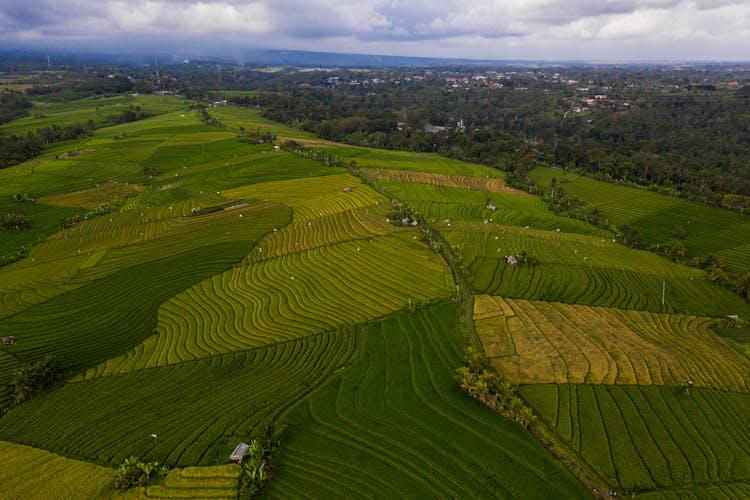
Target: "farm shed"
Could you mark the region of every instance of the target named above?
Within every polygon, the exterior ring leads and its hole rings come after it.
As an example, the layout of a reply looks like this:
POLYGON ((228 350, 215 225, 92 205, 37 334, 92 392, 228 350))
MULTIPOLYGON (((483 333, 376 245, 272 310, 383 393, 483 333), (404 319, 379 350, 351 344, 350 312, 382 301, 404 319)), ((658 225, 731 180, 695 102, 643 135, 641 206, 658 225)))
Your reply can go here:
POLYGON ((234 450, 230 456, 230 460, 234 461, 238 463, 241 463, 244 457, 248 450, 249 446, 247 443, 242 442, 236 446, 234 450))

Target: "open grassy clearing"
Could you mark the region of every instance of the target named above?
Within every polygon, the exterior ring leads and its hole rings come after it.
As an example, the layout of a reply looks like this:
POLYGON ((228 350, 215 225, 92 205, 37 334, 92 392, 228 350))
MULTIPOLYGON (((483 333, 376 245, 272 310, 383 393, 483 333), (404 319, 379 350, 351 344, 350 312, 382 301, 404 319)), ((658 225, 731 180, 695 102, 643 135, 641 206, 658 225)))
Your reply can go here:
POLYGON ((547 206, 541 199, 530 196, 523 196, 453 188, 443 186, 395 181, 379 181, 380 185, 408 206, 414 208, 422 216, 432 222, 441 221, 437 228, 444 229, 451 228, 456 221, 470 221, 483 223, 486 219, 489 228, 498 225, 516 226, 552 230, 559 229, 564 232, 587 234, 603 235, 607 233, 581 221, 554 215, 549 211, 547 206), (488 204, 494 205, 496 210, 487 209, 488 204))
POLYGON ((109 492, 109 483, 114 479, 115 473, 113 469, 63 457, 43 450, 4 441, 0 441, 0 458, 3 479, 0 483, 0 497, 9 500, 44 499, 75 499, 94 498, 109 492))
POLYGON ((605 478, 625 491, 638 491, 659 488, 680 488, 719 482, 747 481, 750 477, 750 456, 749 450, 750 423, 746 417, 750 409, 750 395, 724 392, 699 388, 690 389, 690 395, 678 395, 674 388, 662 387, 587 385, 529 385, 521 388, 521 393, 544 419, 605 478))
MULTIPOLYGON (((423 243, 413 240, 410 232, 392 235, 337 244, 253 264, 239 266, 196 285, 171 299, 160 308, 157 333, 129 352, 87 371, 86 378, 182 362, 189 360, 288 341, 376 318, 406 307, 410 300, 415 303, 446 297, 455 292, 448 267, 439 255, 431 253, 423 243)), ((261 253, 265 246, 262 242, 253 252, 261 253)))
POLYGON ((157 460, 170 466, 216 465, 217 454, 210 451, 218 446, 224 464, 232 450, 224 444, 247 440, 255 427, 267 419, 273 419, 349 362, 357 347, 357 336, 354 329, 343 329, 292 342, 279 344, 266 348, 88 381, 67 384, 49 393, 33 398, 3 416, 0 437, 87 460, 116 465, 132 454, 146 460, 157 460))
POLYGON ((505 297, 639 310, 719 317, 728 314, 739 314, 744 317, 750 316, 750 305, 739 296, 708 281, 703 271, 673 263, 655 254, 630 249, 599 237, 487 225, 486 231, 481 232, 481 226, 456 224, 455 230, 444 231, 443 235, 450 244, 460 249, 464 267, 469 271, 469 281, 476 292, 505 297), (516 254, 524 250, 536 264, 528 266, 514 266, 507 263, 506 256, 516 254), (664 306, 661 298, 664 290, 664 306))
POLYGON ((19 135, 34 131, 38 128, 43 128, 55 125, 62 127, 75 124, 86 124, 90 118, 99 126, 104 125, 108 115, 116 115, 125 111, 131 106, 140 106, 143 111, 150 114, 161 114, 188 107, 186 101, 182 99, 166 95, 143 95, 137 96, 94 97, 66 103, 35 102, 28 116, 0 125, 0 135, 19 135))
POLYGON ((377 182, 389 180, 413 183, 436 185, 445 187, 506 194, 528 195, 525 192, 509 187, 502 179, 476 176, 457 176, 417 171, 386 169, 363 168, 359 170, 369 178, 377 182))
POLYGON ((598 208, 609 223, 617 226, 628 224, 638 229, 644 241, 655 244, 663 244, 672 238, 672 231, 677 226, 684 228, 687 233, 683 241, 689 256, 713 254, 721 259, 730 270, 737 272, 746 271, 750 266, 750 246, 747 242, 747 236, 750 232, 750 218, 745 215, 678 198, 661 195, 644 189, 614 185, 549 168, 538 168, 531 173, 531 177, 542 185, 548 185, 554 176, 567 195, 581 198, 589 208, 598 208))
POLYGON ((692 380, 696 386, 746 392, 750 389, 750 361, 730 347, 710 330, 713 319, 691 316, 674 315, 534 301, 505 299, 499 297, 477 296, 475 302, 475 326, 486 353, 498 370, 515 383, 526 384, 565 383, 661 385, 675 386, 679 381, 692 380))
MULTIPOLYGON (((288 222, 290 213, 285 207, 262 205, 259 210, 254 211, 254 220, 234 235, 230 234, 225 238, 203 240, 191 238, 201 236, 200 231, 154 241, 151 246, 134 247, 134 253, 114 254, 110 263, 104 253, 93 252, 93 257, 101 259, 95 263, 104 267, 111 264, 116 270, 105 276, 0 321, 0 335, 15 335, 19 341, 9 349, 28 359, 40 359, 47 355, 57 355, 66 369, 77 370, 118 355, 133 347, 150 335, 156 325, 158 308, 161 304, 180 292, 201 281, 227 270, 247 256, 254 243, 271 230, 288 222), (180 238, 187 238, 191 243, 180 248, 180 238)), ((200 224, 207 231, 212 226, 200 224)), ((232 220, 239 220, 238 216, 231 214, 232 220)))
POLYGON ((229 464, 228 465, 201 467, 190 467, 170 470, 166 477, 157 484, 146 487, 137 487, 121 492, 116 492, 111 498, 118 499, 166 498, 173 499, 188 498, 192 499, 201 498, 205 499, 212 498, 237 499, 239 480, 243 469, 237 464, 229 464))
POLYGON ((363 353, 352 367, 337 375, 320 389, 294 407, 282 420, 287 426, 281 438, 284 444, 274 477, 263 493, 266 498, 500 498, 583 498, 587 492, 526 432, 460 392, 453 378, 453 369, 461 363, 457 310, 454 304, 444 303, 413 313, 403 313, 366 327, 363 353))

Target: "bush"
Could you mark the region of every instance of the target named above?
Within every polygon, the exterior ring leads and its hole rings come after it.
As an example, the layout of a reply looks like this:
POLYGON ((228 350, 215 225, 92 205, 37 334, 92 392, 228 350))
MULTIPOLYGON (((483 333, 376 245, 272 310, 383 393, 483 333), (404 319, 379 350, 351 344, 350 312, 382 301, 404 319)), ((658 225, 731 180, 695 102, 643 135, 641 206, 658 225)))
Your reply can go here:
POLYGON ((115 489, 127 489, 136 486, 144 486, 148 484, 153 480, 166 474, 167 470, 166 466, 162 466, 157 462, 143 462, 139 460, 134 455, 123 461, 118 468, 114 482, 115 489))

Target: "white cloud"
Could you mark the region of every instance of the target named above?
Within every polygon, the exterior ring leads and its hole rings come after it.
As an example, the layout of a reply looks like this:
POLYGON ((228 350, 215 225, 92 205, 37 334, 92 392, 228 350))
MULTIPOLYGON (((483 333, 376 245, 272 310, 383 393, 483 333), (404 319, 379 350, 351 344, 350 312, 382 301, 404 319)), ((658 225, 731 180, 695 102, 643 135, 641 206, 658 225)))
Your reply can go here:
POLYGON ((116 47, 117 40, 161 42, 163 47, 180 48, 188 40, 195 45, 244 44, 249 48, 259 44, 296 49, 464 57, 503 57, 503 53, 538 58, 579 58, 598 53, 611 54, 620 50, 656 57, 673 57, 681 51, 687 59, 705 42, 700 55, 710 48, 718 57, 748 58, 741 49, 750 42, 750 4, 745 0, 476 0, 469 2, 445 0, 66 0, 0 0, 0 40, 23 42, 34 40, 51 44, 77 39, 116 47))

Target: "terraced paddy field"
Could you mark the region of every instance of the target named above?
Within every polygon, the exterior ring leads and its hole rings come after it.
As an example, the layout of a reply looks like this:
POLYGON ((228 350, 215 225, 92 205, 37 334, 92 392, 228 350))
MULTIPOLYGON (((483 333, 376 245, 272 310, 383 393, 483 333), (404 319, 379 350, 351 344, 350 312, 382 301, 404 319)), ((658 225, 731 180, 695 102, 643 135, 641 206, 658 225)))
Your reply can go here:
POLYGON ((498 170, 449 158, 433 153, 417 153, 401 151, 338 146, 340 147, 326 149, 325 152, 344 162, 354 161, 357 168, 370 169, 389 169, 457 176, 473 176, 487 178, 504 179, 504 174, 498 170))
MULTIPOLYGON (((56 355, 65 369, 73 371, 101 362, 128 350, 151 335, 156 324, 159 305, 176 294, 201 281, 224 271, 241 261, 249 252, 255 240, 288 221, 289 213, 285 208, 272 205, 256 212, 257 221, 231 240, 199 246, 202 240, 195 240, 192 246, 181 248, 179 239, 169 238, 164 239, 168 252, 162 247, 163 257, 144 261, 137 254, 130 267, 122 267, 124 257, 120 254, 118 270, 0 321, 0 335, 16 335, 20 341, 7 349, 27 359, 37 360, 49 355, 56 355)), ((149 248, 151 257, 159 255, 153 252, 159 245, 149 248)))
POLYGON ((0 217, 11 217, 15 214, 20 214, 26 221, 26 227, 22 230, 0 228, 0 262, 14 257, 25 248, 27 249, 59 230, 59 220, 84 214, 86 210, 69 207, 64 208, 38 203, 24 203, 9 201, 10 195, 6 197, 0 198, 0 217))
POLYGON ((738 314, 744 317, 750 317, 750 304, 737 295, 710 283, 703 271, 673 263, 657 255, 648 252, 632 250, 600 237, 487 225, 485 232, 479 232, 479 225, 457 224, 442 233, 446 240, 458 249, 463 257, 463 265, 469 272, 468 280, 476 292, 504 297, 648 311, 719 317, 729 314, 738 314), (518 254, 524 250, 535 263, 525 266, 508 264, 506 256, 518 254))
POLYGON ((260 110, 229 105, 215 107, 210 110, 211 115, 220 120, 226 127, 237 130, 241 127, 249 132, 254 131, 266 131, 274 135, 291 137, 295 139, 318 139, 312 134, 298 129, 292 128, 280 123, 269 120, 263 117, 260 110))
POLYGON ((677 198, 662 195, 643 189, 610 184, 550 168, 537 168, 529 176, 541 185, 547 186, 554 176, 567 195, 580 198, 586 207, 599 209, 604 217, 615 226, 627 224, 637 228, 646 243, 663 244, 672 238, 672 232, 676 225, 686 230, 686 235, 683 241, 689 256, 695 256, 712 254, 717 257, 733 272, 743 272, 750 268, 750 246, 747 242, 747 236, 750 232, 750 219, 745 215, 677 198))
POLYGON ((111 202, 137 193, 141 186, 134 184, 124 184, 116 182, 107 182, 103 184, 95 187, 69 193, 58 194, 40 198, 39 202, 51 205, 78 207, 93 210, 98 209, 111 202))
POLYGON ((458 498, 504 497, 525 498, 584 498, 587 491, 553 460, 552 455, 519 427, 498 417, 492 411, 461 393, 453 379, 453 368, 461 363, 461 346, 457 334, 458 322, 456 304, 443 303, 414 313, 403 313, 366 327, 364 350, 354 364, 298 404, 285 416, 284 451, 280 456, 275 477, 264 492, 266 498, 429 498, 458 498))
MULTIPOLYGON (((280 424, 281 454, 265 495, 272 498, 429 497, 586 498, 587 492, 530 433, 461 392, 453 376, 472 326, 453 299, 457 284, 442 255, 430 251, 420 230, 390 225, 393 209, 385 192, 415 208, 447 242, 464 272, 455 275, 481 294, 476 299, 474 324, 489 356, 507 377, 524 383, 521 392, 581 463, 588 463, 615 488, 656 495, 741 495, 748 476, 744 424, 749 360, 708 330, 714 319, 726 314, 750 315, 750 304, 706 281, 704 273, 613 244, 610 232, 550 213, 542 200, 507 188, 499 171, 436 156, 350 147, 331 143, 263 119, 259 111, 227 106, 208 110, 227 126, 208 127, 181 101, 168 101, 176 105, 149 119, 96 130, 92 138, 53 145, 40 158, 0 172, 0 200, 21 192, 36 200, 28 205, 35 243, 27 258, 0 268, 0 336, 16 335, 17 343, 0 351, 0 383, 4 386, 21 362, 56 354, 69 378, 49 392, 34 397, 0 417, 0 438, 73 458, 114 467, 130 455, 176 467, 162 482, 124 494, 137 497, 236 497, 238 467, 224 464, 232 447, 272 420, 280 424), (239 126, 297 139, 316 151, 295 154, 242 140, 239 126), (536 262, 530 266, 508 266, 506 256, 524 251, 536 262), (678 379, 693 379, 690 398, 675 395, 678 379), (58 219, 87 214, 88 218, 61 230, 58 219), (317 152, 341 162, 338 168, 313 159, 317 152), (88 211, 107 205, 110 211, 96 217, 88 211), (363 173, 383 189, 359 180, 363 173)), ((748 235, 739 235, 728 252, 742 252, 748 235)), ((8 390, 0 393, 0 408, 11 400, 8 390)))
POLYGON ((385 180, 390 180, 413 183, 436 185, 450 188, 465 189, 495 193, 507 194, 528 195, 523 191, 511 188, 502 179, 477 176, 456 176, 418 171, 387 169, 364 168, 359 170, 369 178, 377 182, 385 180))
POLYGON ((549 211, 546 204, 536 197, 511 194, 502 194, 486 191, 452 188, 443 186, 395 181, 379 181, 381 186, 429 221, 438 223, 437 227, 441 229, 449 229, 456 221, 487 222, 488 228, 497 225, 553 230, 559 229, 563 232, 602 235, 606 233, 584 222, 568 218, 556 216, 549 211), (486 208, 492 204, 496 209, 486 208))
MULTIPOLYGON (((671 498, 689 487, 725 482, 716 492, 718 496, 746 490, 750 469, 750 456, 747 439, 750 434, 750 424, 746 417, 750 408, 750 395, 698 388, 690 389, 689 395, 680 394, 672 387, 585 385, 530 385, 521 388, 521 394, 548 423, 604 477, 624 491, 638 492, 661 488, 677 490, 671 498), (746 484, 731 485, 741 480, 746 484)), ((695 490, 695 495, 702 498, 712 490, 695 490)))
POLYGON ((305 178, 267 182, 259 185, 252 185, 224 191, 222 196, 232 199, 258 199, 262 198, 267 201, 289 204, 294 210, 294 222, 307 222, 319 217, 386 202, 385 198, 350 174, 331 175, 315 178, 305 178))
POLYGON ((696 386, 732 391, 748 392, 750 388, 750 361, 717 337, 709 327, 716 321, 711 318, 653 313, 535 301, 506 299, 488 296, 476 296, 474 318, 476 329, 488 356, 498 370, 515 383, 525 384, 568 383, 675 386, 681 381, 692 380, 696 386))
POLYGON ((248 439, 255 427, 268 419, 273 419, 340 369, 350 363, 358 344, 356 333, 352 327, 270 347, 93 380, 67 384, 51 392, 32 399, 3 416, 0 437, 78 458, 115 466, 131 455, 150 461, 156 460, 169 466, 191 466, 201 464, 212 465, 210 449, 229 441, 236 443, 248 439))
POLYGON ((423 243, 413 240, 409 232, 364 240, 347 242, 237 267, 203 282, 177 295, 160 308, 156 333, 127 353, 88 371, 87 378, 182 362, 199 358, 288 341, 376 318, 403 309, 410 301, 417 303, 449 296, 456 291, 449 270, 438 254, 431 253, 423 243))
POLYGON ((239 482, 242 470, 238 464, 230 464, 221 466, 199 467, 190 467, 171 470, 160 484, 144 487, 138 487, 122 492, 116 492, 112 498, 121 499, 166 498, 166 499, 197 498, 236 499, 239 482))
POLYGON ((154 115, 162 114, 180 108, 184 108, 185 100, 167 95, 142 95, 140 96, 127 96, 97 97, 64 103, 35 102, 29 116, 0 125, 0 135, 22 135, 39 128, 43 128, 55 125, 62 127, 77 124, 86 124, 90 118, 99 126, 104 125, 108 116, 120 114, 128 109, 131 105, 140 107, 143 112, 154 115))
POLYGON ((71 459, 38 449, 0 440, 0 458, 3 479, 0 483, 0 497, 10 500, 21 500, 34 498, 45 499, 74 499, 95 498, 110 491, 109 484, 114 478, 116 470, 85 462, 71 459))

